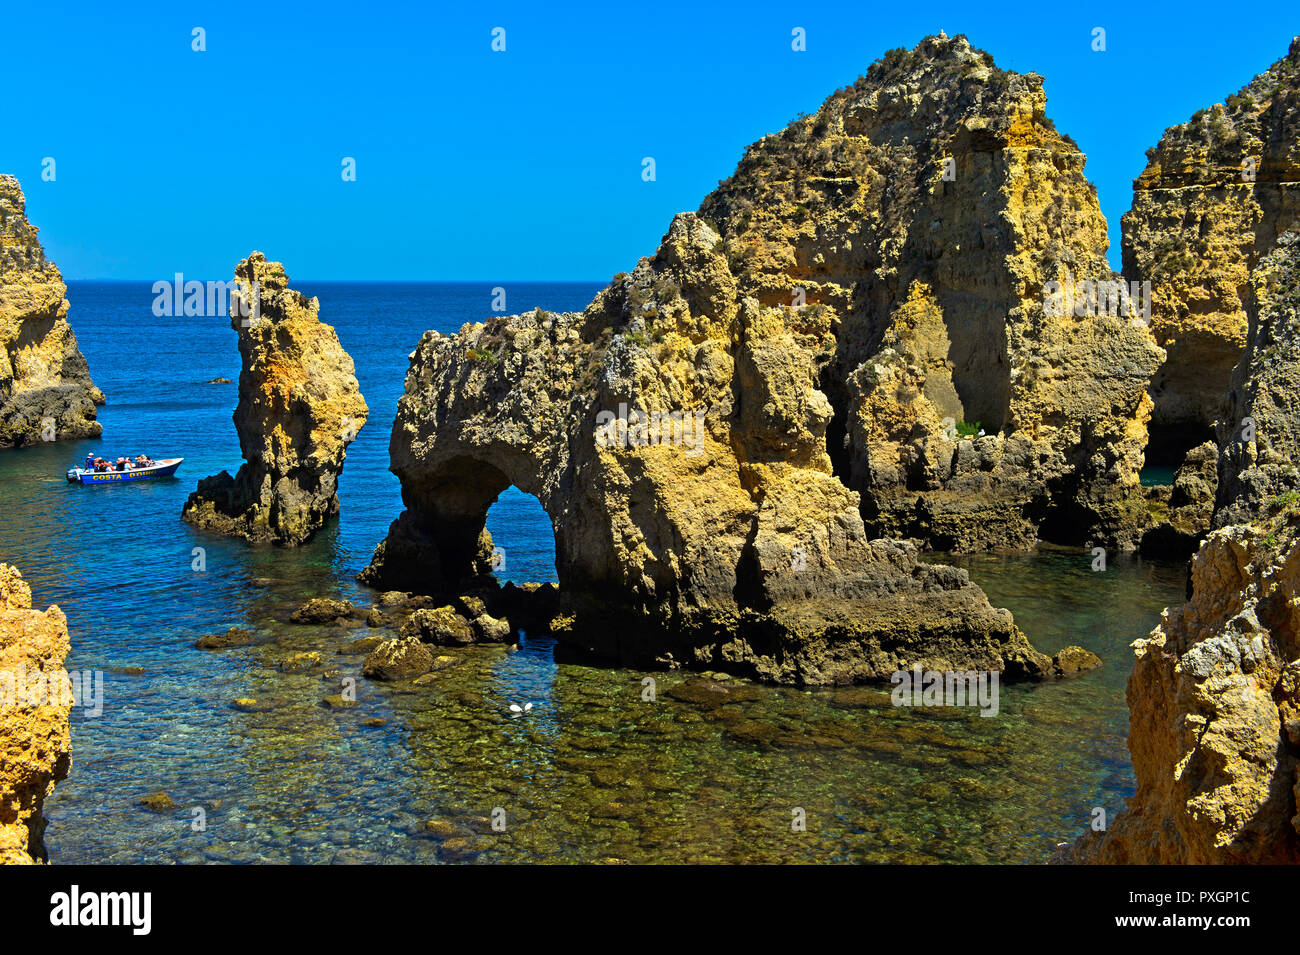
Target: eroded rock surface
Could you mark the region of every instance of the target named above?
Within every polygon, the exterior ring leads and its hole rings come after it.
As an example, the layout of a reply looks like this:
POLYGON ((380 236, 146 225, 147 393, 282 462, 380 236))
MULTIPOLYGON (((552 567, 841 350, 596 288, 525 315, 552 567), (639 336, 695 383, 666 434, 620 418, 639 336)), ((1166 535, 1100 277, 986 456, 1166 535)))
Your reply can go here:
POLYGON ((1128 279, 1152 283, 1152 329, 1168 356, 1153 381, 1153 440, 1185 449, 1210 436, 1246 340, 1250 272, 1283 233, 1300 225, 1300 40, 1296 38, 1287 55, 1224 102, 1199 111, 1187 122, 1170 128, 1148 155, 1148 166, 1135 182, 1133 206, 1123 218, 1123 271, 1128 279))
POLYGON ((1105 265, 1105 225, 1076 147, 1046 120, 1040 78, 1004 73, 961 38, 940 37, 892 54, 817 112, 749 148, 737 171, 700 208, 675 218, 657 253, 615 279, 582 314, 527 313, 424 336, 412 358, 389 449, 406 506, 360 579, 376 587, 445 594, 491 568, 492 542, 483 527, 488 506, 511 484, 538 498, 554 525, 562 604, 550 627, 564 641, 628 662, 725 667, 779 682, 828 683, 875 679, 909 666, 1045 673, 1051 665, 960 570, 920 562, 914 545, 876 536, 916 537, 948 548, 1030 543, 1046 521, 1071 538, 1128 542, 1146 514, 1138 479, 1148 411, 1147 380, 1163 356, 1134 314, 1046 313, 1049 282, 1115 279, 1105 265), (964 438, 957 426, 977 421, 987 434, 964 438))
POLYGON ((1247 344, 1234 379, 1234 408, 1257 419, 1259 427, 1252 441, 1229 441, 1221 455, 1217 530, 1212 532, 1193 560, 1190 601, 1180 608, 1167 610, 1151 636, 1134 644, 1136 662, 1128 683, 1130 743, 1138 790, 1107 833, 1094 833, 1077 843, 1068 857, 1080 862, 1161 863, 1300 863, 1300 600, 1300 491, 1296 490, 1294 461, 1300 424, 1300 242, 1286 235, 1255 271, 1247 344))
POLYGON ((30 589, 15 568, 0 563, 0 864, 27 864, 45 860, 43 803, 58 781, 67 777, 70 764, 69 720, 71 689, 64 662, 70 646, 65 616, 56 605, 43 612, 32 609, 30 589))
POLYGON ((828 447, 837 475, 862 495, 862 513, 873 535, 919 538, 940 550, 1031 545, 1039 535, 1068 543, 1130 544, 1144 514, 1139 481, 1148 412, 1147 381, 1163 357, 1130 304, 1119 301, 1120 282, 1106 264, 1106 224, 1077 145, 1047 118, 1041 77, 1005 72, 960 38, 929 38, 912 51, 893 51, 853 85, 831 96, 818 112, 751 146, 734 174, 700 208, 723 234, 739 301, 752 296, 762 314, 780 314, 829 402, 828 447), (810 308, 792 311, 801 291, 810 308))
POLYGON ((88 366, 68 322, 67 289, 55 264, 47 260, 37 237, 38 230, 26 219, 24 195, 15 177, 0 174, 0 449, 28 446, 43 441, 68 440, 100 436, 103 427, 96 419, 96 406, 104 404, 104 395, 91 382, 88 366))
POLYGON ((1214 519, 1216 527, 1251 521, 1269 510, 1276 499, 1300 496, 1300 376, 1300 319, 1297 315, 1300 292, 1300 234, 1288 233, 1279 238, 1275 251, 1266 256, 1253 275, 1253 304, 1245 349, 1234 375, 1220 428, 1223 449, 1219 463, 1218 504, 1214 519))
POLYGON ((234 276, 240 290, 231 305, 231 325, 238 335, 242 366, 234 421, 245 461, 233 479, 226 471, 203 480, 184 506, 184 519, 212 533, 293 546, 307 542, 338 509, 337 482, 344 465, 346 450, 367 420, 368 409, 359 389, 351 358, 342 347, 333 328, 319 321, 319 303, 290 288, 282 265, 256 251, 238 265, 234 276))

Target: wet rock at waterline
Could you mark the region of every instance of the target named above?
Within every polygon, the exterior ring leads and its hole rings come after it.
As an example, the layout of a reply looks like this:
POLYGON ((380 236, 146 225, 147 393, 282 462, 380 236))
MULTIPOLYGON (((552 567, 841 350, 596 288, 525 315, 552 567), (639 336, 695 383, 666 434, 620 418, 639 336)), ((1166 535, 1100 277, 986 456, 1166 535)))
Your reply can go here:
POLYGON ((1075 676, 1098 668, 1103 665, 1103 661, 1094 653, 1084 648, 1076 646, 1070 646, 1059 651, 1052 657, 1051 672, 1054 676, 1063 677, 1075 676))
POLYGON ((412 637, 383 641, 366 657, 362 669, 363 675, 369 678, 383 680, 394 680, 416 677, 428 672, 433 668, 434 655, 419 638, 412 637))
POLYGON ((327 598, 311 598, 290 615, 290 622, 296 624, 322 624, 331 623, 343 618, 351 618, 359 615, 360 611, 350 601, 327 598))
POLYGON ((183 508, 184 519, 208 531, 260 543, 305 544, 338 509, 337 482, 344 465, 346 449, 366 422, 368 410, 355 377, 353 362, 341 346, 333 328, 319 321, 319 302, 290 289, 283 266, 255 251, 236 268, 235 279, 240 291, 232 297, 230 323, 237 334, 242 363, 234 421, 245 461, 233 479, 226 471, 202 480, 183 508))
POLYGON ((66 617, 56 605, 42 611, 31 608, 31 590, 16 568, 0 563, 0 673, 22 676, 23 697, 0 706, 0 864, 26 864, 45 861, 43 805, 57 782, 67 777, 71 758, 69 727, 72 693, 64 662, 70 648, 66 617))
POLYGON ((95 406, 105 404, 104 394, 91 382, 88 366, 67 319, 69 311, 66 286, 56 265, 46 259, 35 229, 26 218, 25 198, 16 177, 0 174, 0 449, 28 446, 40 443, 96 437, 102 433, 95 406))
POLYGON ((1138 789, 1107 832, 1088 835, 1066 851, 1064 858, 1080 862, 1157 864, 1300 863, 1300 640, 1300 499, 1295 462, 1300 438, 1300 410, 1295 401, 1300 381, 1300 241, 1288 234, 1254 271, 1247 346, 1233 375, 1232 403, 1237 415, 1256 419, 1251 441, 1229 439, 1220 454, 1216 528, 1199 549, 1192 566, 1190 600, 1183 606, 1165 610, 1160 627, 1134 645, 1136 661, 1128 683, 1130 746, 1138 789))

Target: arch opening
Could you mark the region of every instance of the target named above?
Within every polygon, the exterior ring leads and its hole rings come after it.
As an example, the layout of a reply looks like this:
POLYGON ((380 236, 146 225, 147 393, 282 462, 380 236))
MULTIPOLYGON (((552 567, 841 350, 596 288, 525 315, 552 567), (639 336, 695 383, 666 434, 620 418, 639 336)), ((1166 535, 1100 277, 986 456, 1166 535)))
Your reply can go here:
POLYGON ((511 484, 501 491, 488 508, 484 524, 493 541, 492 572, 502 584, 509 581, 519 584, 530 582, 558 583, 555 532, 551 520, 536 497, 511 484))

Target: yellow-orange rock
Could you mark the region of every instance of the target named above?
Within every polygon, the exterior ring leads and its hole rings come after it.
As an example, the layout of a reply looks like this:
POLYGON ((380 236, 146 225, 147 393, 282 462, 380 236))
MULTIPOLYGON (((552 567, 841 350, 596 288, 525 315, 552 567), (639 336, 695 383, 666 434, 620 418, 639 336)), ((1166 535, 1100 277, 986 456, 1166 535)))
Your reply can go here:
POLYGON ((0 174, 0 450, 43 442, 100 436, 103 427, 96 419, 96 405, 104 404, 104 396, 91 381, 88 368, 68 321, 67 289, 56 266, 46 258, 37 237, 38 230, 27 221, 24 195, 16 178, 0 174))
POLYGON ((1254 271, 1246 349, 1233 376, 1232 427, 1225 427, 1214 530, 1193 559, 1190 600, 1180 608, 1166 610, 1156 631, 1134 644, 1136 660, 1127 691, 1130 714, 1129 744, 1138 790, 1107 832, 1090 834, 1066 853, 1074 861, 1154 864, 1295 863, 1300 861, 1300 576, 1300 380, 1300 237, 1287 233, 1254 271), (1248 441, 1240 430, 1242 417, 1254 420, 1248 441))
POLYGON ((346 458, 346 450, 367 420, 368 409, 355 378, 353 361, 341 345, 333 328, 319 320, 319 302, 291 289, 282 265, 255 251, 236 268, 235 280, 240 290, 231 305, 231 326, 238 334, 242 365, 234 420, 245 462, 233 479, 226 471, 203 480, 184 506, 183 519, 213 533, 284 545, 305 544, 338 509, 337 482, 346 458))
POLYGON ((43 803, 58 781, 66 778, 70 764, 69 720, 71 688, 64 664, 70 646, 66 618, 56 605, 43 612, 31 608, 31 590, 14 567, 0 563, 0 864, 26 864, 45 860, 43 803))
POLYGON ((1148 155, 1148 165, 1134 183, 1133 205, 1122 221, 1123 272, 1128 280, 1152 282, 1152 329, 1168 356, 1153 381, 1152 451, 1173 457, 1211 437, 1230 378, 1246 340, 1250 272, 1284 232, 1300 225, 1300 41, 1297 37, 1285 56, 1224 102, 1199 111, 1187 122, 1170 128, 1148 155))

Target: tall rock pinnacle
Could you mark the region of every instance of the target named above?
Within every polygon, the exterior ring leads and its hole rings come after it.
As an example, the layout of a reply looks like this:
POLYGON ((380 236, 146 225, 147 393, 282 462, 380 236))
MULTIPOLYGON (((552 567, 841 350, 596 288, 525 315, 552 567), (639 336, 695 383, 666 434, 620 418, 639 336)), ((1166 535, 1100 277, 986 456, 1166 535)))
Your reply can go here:
POLYGON ((233 479, 226 471, 203 480, 184 506, 184 519, 206 530, 251 541, 295 545, 307 542, 338 509, 337 484, 349 445, 366 422, 368 410, 355 377, 353 362, 340 344, 334 329, 318 320, 319 302, 290 289, 283 266, 254 251, 237 268, 234 276, 240 291, 231 304, 231 324, 238 334, 242 365, 234 420, 245 462, 233 479))

